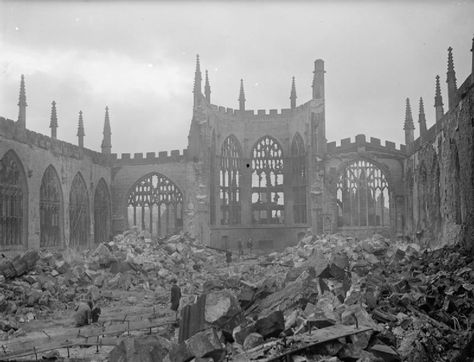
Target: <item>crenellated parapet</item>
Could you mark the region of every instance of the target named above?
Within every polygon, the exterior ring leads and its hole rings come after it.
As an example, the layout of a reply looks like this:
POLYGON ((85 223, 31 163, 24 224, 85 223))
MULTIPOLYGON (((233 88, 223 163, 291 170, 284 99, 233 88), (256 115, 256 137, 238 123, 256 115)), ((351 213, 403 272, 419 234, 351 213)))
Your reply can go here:
POLYGON ((185 149, 180 152, 180 150, 172 150, 168 155, 168 151, 161 151, 157 153, 153 152, 141 153, 134 153, 133 155, 130 153, 123 153, 119 155, 115 153, 111 155, 114 166, 129 165, 137 165, 156 164, 171 163, 182 162, 187 159, 187 150, 185 149))
POLYGON ((288 108, 278 109, 273 109, 267 110, 263 109, 255 110, 242 110, 219 106, 211 104, 209 108, 219 116, 230 118, 234 118, 236 121, 241 120, 257 120, 285 119, 295 115, 308 109, 308 103, 298 106, 293 109, 288 108))
POLYGON ((380 139, 372 137, 367 141, 366 136, 361 134, 356 136, 354 142, 349 138, 342 139, 338 145, 335 141, 327 144, 327 154, 333 154, 349 152, 366 152, 373 151, 387 153, 399 156, 405 157, 407 151, 406 146, 402 144, 397 148, 395 143, 390 141, 385 141, 383 145, 380 139))
POLYGON ((56 155, 77 159, 82 159, 85 157, 89 157, 95 163, 101 165, 108 165, 109 158, 101 153, 85 148, 80 147, 70 143, 52 138, 50 137, 18 126, 17 122, 0 116, 0 136, 22 143, 32 145, 50 151, 56 155))

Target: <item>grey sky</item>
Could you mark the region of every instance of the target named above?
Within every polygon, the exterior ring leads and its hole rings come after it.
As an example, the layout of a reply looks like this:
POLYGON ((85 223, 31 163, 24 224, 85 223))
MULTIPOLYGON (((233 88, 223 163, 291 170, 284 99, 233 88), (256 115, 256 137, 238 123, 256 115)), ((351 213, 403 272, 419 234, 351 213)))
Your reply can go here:
POLYGON ((110 106, 113 152, 145 152, 185 148, 192 111, 192 88, 196 54, 200 53, 202 70, 209 69, 213 103, 237 109, 240 77, 244 79, 247 109, 289 108, 291 77, 295 75, 298 103, 310 100, 313 62, 319 57, 326 61, 326 109, 327 139, 331 141, 360 134, 403 143, 404 98, 410 97, 418 135, 417 113, 419 96, 423 96, 429 127, 434 123, 433 101, 435 76, 440 73, 445 107, 447 108, 446 83, 447 47, 453 46, 458 87, 471 72, 471 42, 474 32, 474 1, 445 2, 347 3, 311 2, 178 2, 27 2, 2 1, 0 5, 0 115, 16 120, 20 74, 25 73, 27 96, 27 127, 48 135, 51 100, 57 101, 59 129, 58 138, 75 144, 79 109, 84 112, 85 146, 98 150, 101 142, 105 105, 110 106))

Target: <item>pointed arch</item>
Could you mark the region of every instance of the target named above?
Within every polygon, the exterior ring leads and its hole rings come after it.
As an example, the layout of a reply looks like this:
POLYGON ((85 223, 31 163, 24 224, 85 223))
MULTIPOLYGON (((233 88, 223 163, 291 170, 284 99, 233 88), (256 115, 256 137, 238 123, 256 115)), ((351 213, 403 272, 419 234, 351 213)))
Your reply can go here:
POLYGON ((434 233, 437 237, 442 221, 441 216, 441 205, 440 182, 440 170, 438 158, 436 153, 434 153, 431 170, 431 193, 432 203, 433 207, 430 213, 430 220, 433 220, 432 224, 433 224, 435 228, 434 233))
POLYGON ((69 198, 69 222, 70 232, 69 245, 72 247, 84 247, 88 246, 90 230, 90 210, 89 197, 86 184, 82 175, 79 171, 75 176, 72 182, 69 198))
POLYGON ((211 148, 209 158, 210 156, 210 184, 209 182, 210 190, 210 201, 209 199, 210 205, 210 225, 215 225, 216 221, 216 179, 217 175, 216 156, 217 158, 216 151, 216 135, 215 128, 212 132, 211 141, 211 148))
POLYGON ((461 196, 460 173, 460 166, 458 149, 456 144, 454 140, 451 140, 451 166, 452 174, 454 178, 452 184, 452 194, 454 203, 453 204, 455 220, 454 220, 456 224, 462 224, 462 203, 461 196))
POLYGON ((8 150, 0 160, 0 248, 5 249, 26 244, 27 236, 28 193, 26 176, 23 165, 20 159, 13 150, 8 150))
POLYGON ((404 224, 408 226, 407 229, 410 230, 413 228, 413 222, 414 218, 413 211, 413 203, 414 195, 413 191, 414 189, 414 184, 412 167, 408 165, 408 167, 405 178, 405 184, 407 188, 407 207, 406 209, 407 213, 405 221, 404 219, 404 224))
POLYGON ((230 135, 222 142, 221 150, 219 180, 219 196, 221 216, 220 221, 221 225, 232 225, 241 224, 241 189, 242 167, 242 149, 238 140, 234 135, 230 135))
POLYGON ((295 223, 307 223, 307 204, 306 200, 307 190, 307 176, 306 157, 306 153, 303 139, 297 131, 293 138, 291 146, 291 159, 293 202, 293 219, 295 223))
POLYGON ((291 148, 291 154, 292 156, 303 155, 305 154, 304 141, 302 137, 299 132, 296 132, 294 136, 293 137, 291 148))
POLYGON ((284 223, 284 167, 283 150, 279 142, 273 137, 267 135, 260 138, 255 144, 252 149, 251 155, 252 175, 252 222, 258 224, 280 224, 284 223))
POLYGON ((151 235, 156 235, 159 237, 174 234, 182 230, 184 211, 183 209, 184 197, 182 192, 176 184, 169 178, 157 172, 152 172, 139 179, 130 189, 128 195, 128 224, 136 226, 141 230, 145 230, 149 231, 151 235))
POLYGON ((339 177, 336 189, 336 194, 337 202, 341 208, 342 217, 339 221, 339 226, 354 226, 358 227, 373 226, 390 226, 390 200, 389 185, 385 173, 373 163, 364 159, 348 162, 342 170, 339 177))
POLYGON ((94 195, 94 239, 95 243, 99 243, 109 241, 111 228, 110 225, 111 214, 110 197, 109 189, 104 179, 102 177, 98 183, 94 195))
POLYGON ((44 172, 40 188, 40 201, 39 205, 40 211, 40 247, 53 247, 62 245, 63 227, 63 198, 60 180, 56 170, 53 165, 49 165, 44 172))
POLYGON ((428 210, 427 189, 427 169, 424 161, 421 161, 418 170, 418 180, 417 184, 418 202, 418 228, 423 230, 427 223, 428 210))

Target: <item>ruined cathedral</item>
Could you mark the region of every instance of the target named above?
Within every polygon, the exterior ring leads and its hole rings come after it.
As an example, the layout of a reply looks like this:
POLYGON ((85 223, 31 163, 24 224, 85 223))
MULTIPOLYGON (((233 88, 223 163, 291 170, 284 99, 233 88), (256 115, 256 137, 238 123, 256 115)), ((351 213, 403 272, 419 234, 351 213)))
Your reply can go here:
POLYGON ((411 100, 406 99, 406 116, 399 123, 405 134, 405 144, 397 148, 394 143, 363 135, 336 141, 326 140, 325 97, 325 73, 323 60, 315 60, 311 100, 298 103, 294 78, 291 87, 289 108, 265 110, 246 110, 244 84, 241 80, 238 109, 213 105, 207 71, 204 77, 197 57, 193 92, 194 102, 186 150, 126 154, 113 153, 109 113, 106 107, 101 153, 84 147, 85 133, 81 111, 78 118, 77 146, 57 139, 58 118, 55 102, 52 102, 49 137, 28 130, 25 79, 21 77, 18 120, 0 117, 0 251, 11 252, 34 248, 92 247, 96 243, 112 240, 112 236, 134 226, 158 238, 184 231, 211 247, 236 249, 238 241, 252 239, 255 248, 271 251, 294 244, 310 229, 316 234, 341 232, 361 237, 377 233, 392 237, 409 238, 426 246, 435 246, 460 240, 472 244, 474 237, 474 56, 470 76, 457 86, 452 51, 449 47, 447 67, 447 97, 442 98, 441 78, 436 75, 434 103, 436 119, 426 120, 424 109, 430 103, 419 99, 418 121, 414 121, 411 100))

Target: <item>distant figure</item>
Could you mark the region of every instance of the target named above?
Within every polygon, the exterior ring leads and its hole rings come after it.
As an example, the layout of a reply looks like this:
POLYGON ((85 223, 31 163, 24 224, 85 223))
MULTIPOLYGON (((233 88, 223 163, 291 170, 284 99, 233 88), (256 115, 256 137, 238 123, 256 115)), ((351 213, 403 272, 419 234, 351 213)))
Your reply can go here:
POLYGON ((77 327, 81 327, 87 325, 89 325, 91 317, 92 302, 90 301, 88 302, 81 302, 76 306, 75 311, 76 312, 74 316, 75 326, 77 327))
POLYGON ((253 253, 252 252, 253 245, 253 241, 252 238, 249 238, 247 243, 247 247, 249 250, 249 254, 253 253))
POLYGON ((243 255, 243 244, 241 239, 238 240, 238 244, 239 256, 242 257, 243 255))
POLYGON ((226 250, 226 260, 228 267, 231 262, 232 260, 232 254, 230 250, 226 250))
POLYGON ((178 310, 180 302, 181 296, 181 290, 177 284, 177 280, 173 278, 172 282, 171 293, 171 310, 175 311, 175 316, 177 322, 178 319, 178 310))
POLYGON ((97 306, 95 306, 91 311, 91 323, 97 323, 99 319, 99 317, 101 313, 101 308, 97 306))

